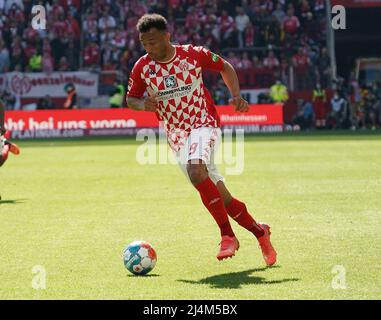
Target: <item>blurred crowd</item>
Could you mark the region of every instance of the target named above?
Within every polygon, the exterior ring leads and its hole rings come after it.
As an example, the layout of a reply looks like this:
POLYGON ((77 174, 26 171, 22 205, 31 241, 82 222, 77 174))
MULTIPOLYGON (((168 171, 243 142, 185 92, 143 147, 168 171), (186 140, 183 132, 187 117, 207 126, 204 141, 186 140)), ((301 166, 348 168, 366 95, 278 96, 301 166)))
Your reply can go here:
MULTIPOLYGON (((81 69, 103 72, 121 71, 124 77, 120 80, 125 83, 134 64, 144 52, 139 40, 135 26, 140 16, 146 13, 156 12, 166 17, 168 21, 173 43, 203 45, 221 55, 235 67, 242 88, 270 88, 270 93, 259 96, 259 102, 287 102, 290 85, 290 71, 292 67, 295 90, 309 90, 311 97, 297 100, 298 109, 291 123, 303 129, 320 128, 375 128, 380 125, 381 84, 377 83, 367 87, 359 85, 353 76, 347 82, 342 79, 331 81, 331 62, 326 46, 325 0, 125 0, 0 0, 0 73, 11 71, 32 72, 73 71, 81 69), (30 24, 32 5, 44 5, 47 10, 47 30, 34 30, 30 24), (333 88, 334 92, 331 100, 326 93, 333 88)), ((217 104, 227 104, 229 97, 229 92, 218 74, 206 73, 204 78, 217 104)), ((120 106, 120 96, 124 94, 124 88, 113 80, 110 93, 110 106, 120 106)), ((9 110, 16 99, 6 92, 1 92, 0 96, 9 110)), ((38 108, 45 109, 55 108, 48 96, 39 100, 38 108)))
POLYGON ((318 84, 312 92, 310 99, 297 99, 297 111, 292 120, 292 125, 296 126, 302 130, 321 129, 350 129, 354 130, 359 129, 365 130, 366 129, 375 130, 381 127, 381 81, 375 81, 368 85, 364 84, 360 85, 352 74, 348 81, 341 78, 334 82, 332 97, 329 99, 326 91, 318 84))
POLYGON ((79 69, 80 57, 79 58, 81 36, 82 32, 80 25, 81 17, 81 0, 62 0, 45 1, 23 0, 0 0, 0 73, 10 71, 33 72, 72 71, 79 69), (46 9, 47 26, 47 30, 34 30, 31 23, 32 19, 32 5, 45 5, 46 9))
MULTIPOLYGON (((309 89, 318 81, 325 87, 330 86, 330 60, 325 47, 326 39, 326 26, 324 0, 133 0, 51 0, 47 1, 25 0, 0 0, 0 73, 7 71, 45 72, 78 70, 78 68, 100 71, 118 70, 123 72, 126 78, 135 62, 143 53, 135 26, 140 16, 150 12, 160 13, 167 18, 173 42, 183 44, 189 43, 205 46, 225 57, 237 69, 242 87, 269 87, 278 77, 287 85, 289 78, 289 66, 294 68, 296 89, 309 89), (34 30, 31 26, 31 7, 37 4, 43 4, 47 9, 47 30, 34 30)), ((216 85, 218 80, 214 75, 206 76, 207 85, 216 85)))

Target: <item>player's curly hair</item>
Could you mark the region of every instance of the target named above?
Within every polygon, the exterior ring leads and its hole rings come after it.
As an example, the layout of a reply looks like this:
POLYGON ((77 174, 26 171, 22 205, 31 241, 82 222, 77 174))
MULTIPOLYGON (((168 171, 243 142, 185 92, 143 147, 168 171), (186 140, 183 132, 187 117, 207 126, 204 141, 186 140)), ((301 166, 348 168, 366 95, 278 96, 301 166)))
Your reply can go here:
POLYGON ((141 17, 138 21, 136 27, 138 31, 138 32, 143 33, 148 32, 151 28, 155 28, 161 31, 167 31, 167 21, 162 15, 153 13, 154 14, 146 14, 141 17))

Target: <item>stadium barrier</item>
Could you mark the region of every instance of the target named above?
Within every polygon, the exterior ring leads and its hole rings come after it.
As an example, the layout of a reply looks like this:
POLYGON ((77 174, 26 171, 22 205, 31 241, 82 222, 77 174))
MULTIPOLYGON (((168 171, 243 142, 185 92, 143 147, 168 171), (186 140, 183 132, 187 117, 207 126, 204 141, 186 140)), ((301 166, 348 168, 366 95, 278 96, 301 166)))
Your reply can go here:
MULTIPOLYGON (((6 111, 6 127, 10 131, 13 139, 54 138, 84 137, 87 136, 110 136, 135 135, 139 129, 148 128, 159 129, 159 123, 154 113, 133 110, 132 109, 88 109, 66 110, 6 111)), ((216 108, 220 118, 222 127, 234 129, 241 128, 249 132, 276 131, 282 131, 283 127, 283 105, 251 105, 248 113, 236 113, 233 106, 220 106, 216 108)))

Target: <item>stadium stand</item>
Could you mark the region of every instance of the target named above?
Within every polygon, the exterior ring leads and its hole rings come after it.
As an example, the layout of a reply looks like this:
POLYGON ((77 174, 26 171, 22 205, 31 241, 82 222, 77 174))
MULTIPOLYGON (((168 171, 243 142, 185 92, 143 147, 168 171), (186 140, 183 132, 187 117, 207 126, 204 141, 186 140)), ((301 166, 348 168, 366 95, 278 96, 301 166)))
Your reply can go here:
MULTIPOLYGON (((144 52, 139 42, 135 26, 138 19, 142 14, 154 12, 164 15, 168 20, 174 43, 189 43, 206 46, 231 62, 237 70, 242 89, 270 88, 278 79, 292 91, 302 90, 311 92, 319 82, 323 89, 328 89, 327 106, 327 116, 330 110, 329 103, 336 85, 331 78, 331 61, 326 47, 327 37, 325 0, 169 0, 53 0, 49 1, 21 0, 0 0, 0 73, 11 71, 38 72, 89 70, 100 73, 100 94, 108 94, 112 91, 117 80, 126 83, 130 71, 137 60, 144 52), (28 22, 31 17, 31 7, 37 4, 45 5, 47 9, 47 30, 34 31, 28 22)), ((218 104, 227 103, 228 95, 217 74, 205 73, 204 78, 207 86, 213 89, 213 94, 218 104)), ((295 104, 287 117, 290 121, 296 111, 296 99, 290 99, 295 104)), ((360 123, 365 121, 353 111, 351 118, 361 118, 355 121, 360 123)), ((344 99, 351 103, 351 92, 344 99)), ((312 101, 308 94, 303 99, 312 101)), ((348 92, 352 85, 348 85, 348 92)))
MULTIPOLYGON (((117 70, 121 64, 126 78, 137 58, 143 53, 135 27, 138 18, 146 12, 157 12, 163 14, 169 21, 174 43, 192 43, 196 45, 204 45, 228 58, 238 70, 242 87, 264 87, 272 84, 276 77, 281 77, 284 84, 288 82, 287 67, 293 64, 301 79, 308 77, 309 81, 300 81, 303 86, 310 85, 316 78, 320 79, 324 71, 319 64, 320 58, 324 53, 325 40, 324 1, 260 1, 256 0, 248 1, 232 0, 228 1, 160 0, 139 1, 135 0, 119 0, 115 1, 101 0, 61 0, 45 1, 48 10, 47 15, 49 28, 45 31, 36 31, 26 22, 30 20, 31 6, 37 4, 44 4, 44 1, 2 0, 0 28, 2 34, 1 45, 0 72, 11 71, 43 71, 47 72, 84 69, 101 70, 117 70)), ((206 80, 215 84, 217 80, 213 77, 206 80)))

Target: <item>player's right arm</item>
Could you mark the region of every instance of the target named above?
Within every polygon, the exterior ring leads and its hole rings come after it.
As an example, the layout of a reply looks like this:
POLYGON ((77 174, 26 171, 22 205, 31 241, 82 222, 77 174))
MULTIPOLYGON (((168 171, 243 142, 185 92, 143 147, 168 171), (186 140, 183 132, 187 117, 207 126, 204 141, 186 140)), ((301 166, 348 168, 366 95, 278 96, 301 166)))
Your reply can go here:
POLYGON ((139 59, 134 66, 129 78, 128 86, 127 99, 127 106, 132 109, 140 111, 156 111, 157 103, 156 96, 153 94, 148 95, 148 97, 143 97, 144 93, 148 87, 142 77, 142 70, 143 60, 139 59))
POLYGON ((148 111, 155 112, 156 110, 157 104, 157 100, 153 97, 149 96, 145 98, 141 98, 131 97, 127 96, 127 104, 129 108, 140 111, 148 111))

